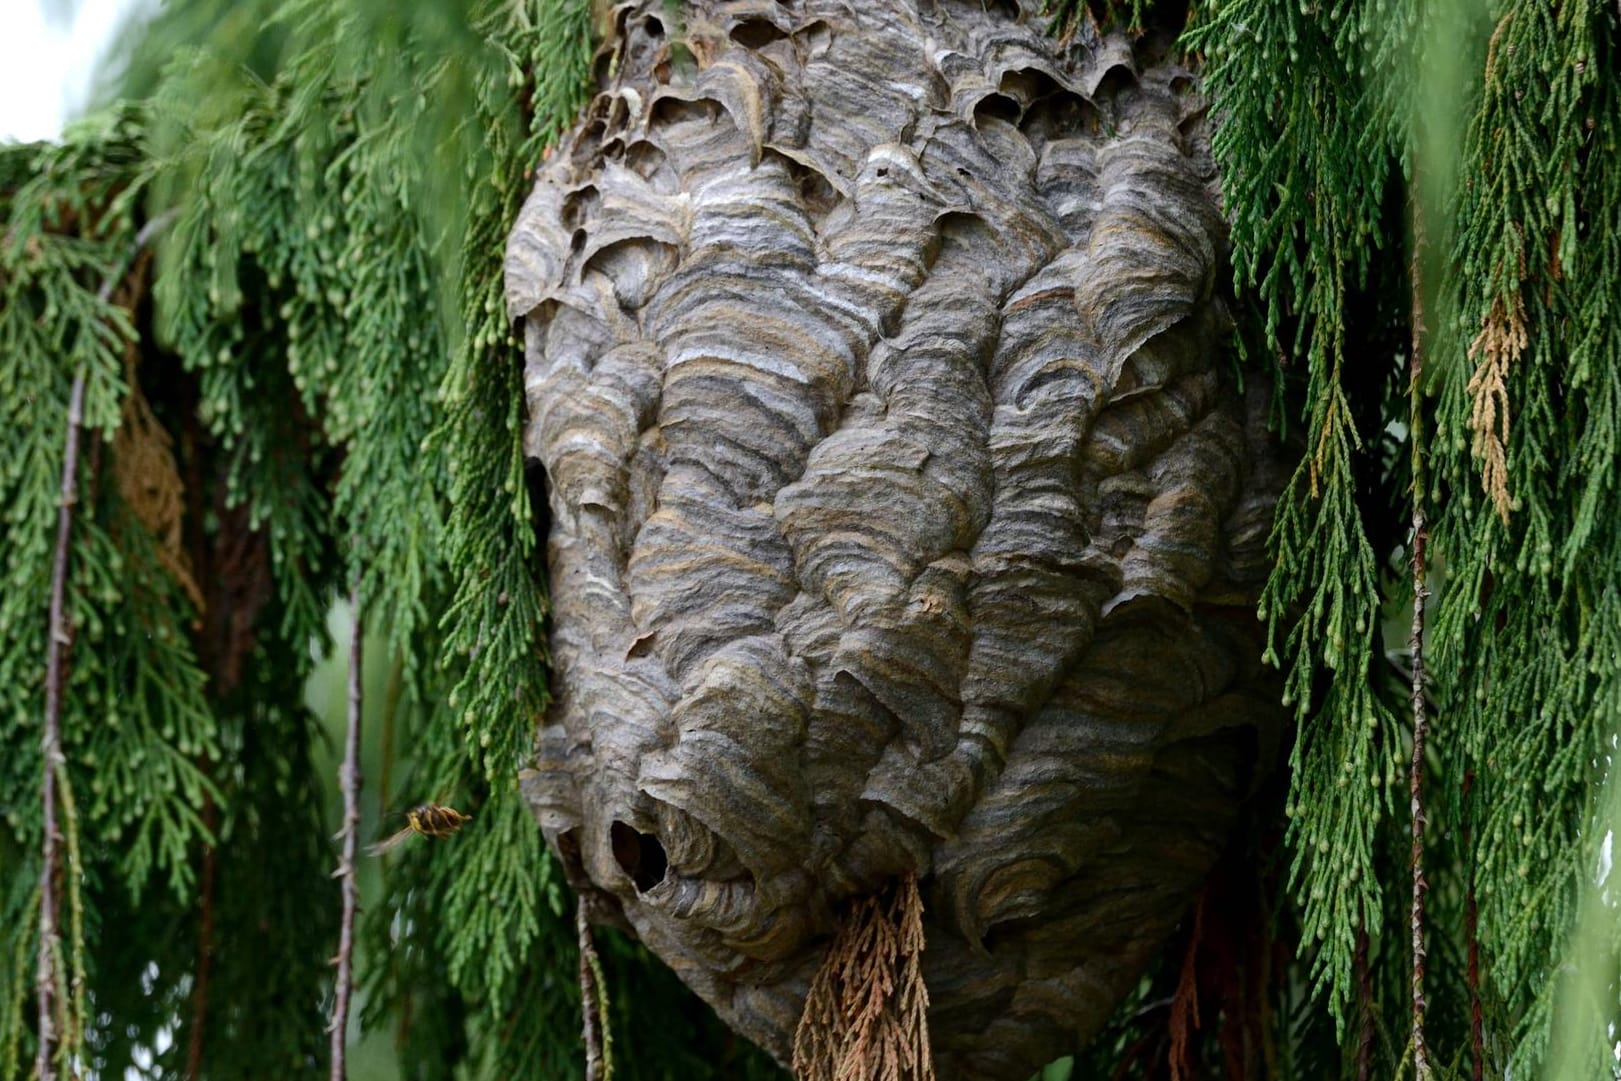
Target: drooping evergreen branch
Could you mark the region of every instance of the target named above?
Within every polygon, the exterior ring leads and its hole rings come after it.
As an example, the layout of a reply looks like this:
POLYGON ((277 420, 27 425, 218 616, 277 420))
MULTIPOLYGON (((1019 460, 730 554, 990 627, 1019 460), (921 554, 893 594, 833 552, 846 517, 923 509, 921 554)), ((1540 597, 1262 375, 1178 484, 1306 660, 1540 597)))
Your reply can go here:
POLYGON ((1169 1057, 1172 1081, 1187 1081, 1194 1076, 1192 1034, 1200 1028, 1198 973, 1198 956, 1202 938, 1208 895, 1203 893, 1193 908, 1191 925, 1174 996, 1171 1004, 1169 1057))
POLYGON ((1431 1081, 1430 1055, 1426 1037, 1425 960, 1425 895, 1429 888, 1424 869, 1424 837, 1427 820, 1423 796, 1428 719, 1424 648, 1425 607, 1429 597, 1427 567, 1428 526, 1425 507, 1423 396, 1423 369, 1425 338, 1423 290, 1423 261, 1426 253, 1423 211, 1415 177, 1412 196, 1412 233, 1409 265, 1411 329, 1409 363, 1409 437, 1411 444, 1411 562, 1413 597, 1409 642, 1411 673, 1412 746, 1409 781, 1412 844, 1410 860, 1412 877, 1410 917, 1411 943, 1411 1034, 1416 1081, 1431 1081))
MULTIPOLYGON (((215 911, 216 852, 213 843, 205 848, 199 883, 200 895, 195 982, 192 997, 192 1017, 188 1043, 186 1071, 187 1081, 201 1081, 209 992, 213 966, 215 911)), ((203 809, 203 822, 210 835, 217 833, 219 816, 217 803, 211 796, 203 809)))
POLYGON ((1463 813, 1462 848, 1468 861, 1465 904, 1464 927, 1466 942, 1465 978, 1468 994, 1468 1009, 1471 1053, 1471 1081, 1483 1081, 1485 1066, 1485 1045, 1484 1014, 1481 992, 1477 883, 1471 841, 1474 831, 1475 810, 1469 804, 1474 778, 1473 768, 1465 771, 1461 794, 1464 805, 1463 813))
MULTIPOLYGON (((79 460, 87 376, 84 365, 75 370, 66 416, 56 539, 53 558, 46 649, 46 693, 42 745, 43 776, 41 793, 43 830, 40 883, 39 949, 36 982, 37 997, 36 1072, 40 1081, 53 1081, 52 1051, 60 1035, 53 1024, 52 1000, 61 977, 57 970, 61 953, 58 935, 59 901, 56 891, 59 830, 56 786, 66 763, 62 751, 61 721, 67 652, 73 641, 73 628, 66 614, 75 508, 78 502, 79 460)), ((132 263, 173 217, 161 214, 140 230, 129 253, 104 279, 96 300, 106 306, 132 263)), ((70 822, 68 844, 77 847, 76 825, 70 822)))
MULTIPOLYGON (((481 800, 478 838, 408 858, 390 877, 403 904, 374 907, 417 1007, 394 1015, 425 1059, 478 1076, 565 1076, 578 1051, 573 1002, 544 979, 572 949, 562 883, 510 782, 544 698, 544 658, 535 647, 544 606, 517 433, 516 359, 500 303, 501 240, 527 187, 523 172, 580 104, 591 50, 586 3, 476 3, 463 20, 361 0, 336 4, 256 0, 235 6, 229 24, 260 28, 245 66, 224 41, 179 40, 153 106, 120 111, 112 145, 120 171, 103 178, 104 135, 76 136, 63 150, 0 154, 0 209, 29 220, 7 230, 0 299, 0 375, 7 387, 0 492, 24 529, 0 529, 6 575, 0 620, 10 641, 15 598, 45 593, 50 548, 31 539, 40 498, 27 413, 11 386, 38 388, 58 412, 76 356, 39 330, 48 303, 70 312, 57 327, 84 325, 94 292, 70 287, 66 255, 102 274, 104 244, 40 219, 41 193, 76 204, 150 174, 156 205, 182 208, 159 258, 151 323, 145 306, 96 349, 85 409, 115 472, 131 473, 133 456, 122 456, 119 398, 138 376, 180 467, 186 534, 206 608, 169 578, 163 541, 109 483, 76 530, 72 621, 84 621, 64 707, 63 734, 75 783, 87 788, 90 947, 95 997, 120 1023, 91 1033, 114 1074, 166 1027, 176 1034, 155 1068, 226 1079, 290 1071, 325 1050, 324 964, 340 934, 314 763, 320 729, 297 703, 339 566, 363 568, 406 666, 400 740, 413 748, 412 785, 481 800), (463 409, 438 393, 461 328, 468 329, 463 362, 489 373, 463 409), (437 674, 445 635, 426 614, 449 609, 453 587, 473 594, 449 677, 437 674), (459 536, 479 542, 479 554, 447 559, 441 520, 451 506, 468 512, 459 536), (434 208, 465 206, 475 220, 461 261, 453 248, 464 232, 434 208), (472 669, 462 710, 445 709, 444 682, 472 669), (494 499, 446 501, 452 458, 467 489, 494 499), (133 925, 141 929, 117 942, 96 941, 96 920, 133 925), (464 171, 422 178, 426 160, 463 162, 464 171), (117 354, 140 330, 139 356, 119 369, 117 354), (426 453, 422 438, 442 422, 451 434, 426 453), (175 888, 160 898, 148 880, 154 868, 175 888), (362 506, 369 526, 356 544, 351 519, 362 506), (172 939, 152 930, 181 924, 197 932, 172 939)), ((696 1050, 620 1070, 638 1078, 727 1077, 738 1056, 708 1061, 721 1036, 670 978, 630 1009, 654 962, 629 950, 607 961, 617 1020, 693 1031, 696 1050)), ((5 708, 39 686, 40 656, 0 650, 5 708)), ((29 890, 37 883, 37 800, 24 816, 0 807, 29 849, 29 890)), ((13 786, 25 760, 30 795, 40 774, 8 744, 0 766, 13 786)), ((19 1023, 0 1035, 21 1045, 33 1026, 19 1023)), ((34 927, 9 919, 7 947, 34 927)), ((370 999, 385 1014, 398 1000, 370 999)))
POLYGON ((579 951, 578 978, 581 996, 582 1039, 585 1050, 586 1081, 607 1081, 609 1065, 604 1053, 605 994, 598 981, 602 969, 597 955, 592 930, 582 901, 576 900, 576 922, 579 951))
POLYGON ((40 884, 39 945, 36 982, 37 996, 37 1026, 36 1073, 39 1081, 54 1081, 53 1051, 56 1041, 52 1004, 57 982, 56 966, 60 949, 57 928, 59 909, 56 893, 58 827, 56 777, 64 762, 61 751, 61 713, 65 651, 71 640, 71 629, 64 615, 74 511, 77 500, 80 438, 86 378, 82 370, 75 373, 67 414, 57 535, 52 573, 47 644, 46 696, 42 748, 43 771, 42 794, 43 845, 40 884))
POLYGON ((1621 508, 1613 465, 1621 449, 1621 383, 1614 362, 1621 349, 1614 306, 1621 284, 1621 185, 1618 181, 1618 11, 1608 2, 1585 0, 1557 6, 1525 2, 1496 6, 1465 146, 1454 242, 1457 345, 1439 386, 1431 454, 1431 506, 1447 501, 1433 528, 1437 548, 1446 554, 1446 588, 1430 619, 1434 675, 1449 724, 1449 769, 1456 778, 1475 773, 1470 800, 1480 973, 1485 1019, 1486 1074, 1543 1075, 1559 999, 1567 931, 1576 917, 1591 854, 1591 809, 1621 716, 1613 624, 1621 578, 1621 508), (1513 427, 1482 425, 1492 404, 1513 407, 1513 427))
POLYGON ((1357 985, 1357 999, 1359 1022, 1355 1051, 1354 1074, 1356 1081, 1372 1081, 1376 1033, 1372 980, 1369 957, 1370 938, 1365 919, 1358 929, 1353 969, 1357 985))
POLYGON ((85 871, 80 840, 79 818, 69 773, 64 768, 59 775, 60 789, 58 794, 62 812, 63 832, 67 859, 64 879, 69 915, 69 956, 73 960, 66 973, 58 962, 57 991, 61 999, 57 1012, 62 1021, 59 1037, 59 1057, 64 1071, 72 1071, 73 1053, 82 1054, 86 1039, 88 987, 85 959, 86 954, 84 883, 85 871))
POLYGON ((330 1081, 346 1081, 346 1046, 350 1000, 353 988, 354 927, 358 904, 356 865, 360 819, 359 797, 362 781, 359 762, 361 735, 364 650, 363 646, 364 624, 361 593, 358 584, 350 590, 350 604, 353 614, 352 635, 348 661, 345 754, 339 777, 343 800, 340 862, 336 873, 341 885, 341 916, 334 1004, 330 1026, 330 1081))
POLYGON ((854 1078, 873 1078, 879 1081, 934 1081, 936 1076, 927 1020, 929 994, 921 975, 921 955, 924 949, 923 908, 915 873, 907 873, 869 896, 858 897, 849 905, 812 980, 792 1046, 794 1075, 804 1081, 847 1081, 854 1078))

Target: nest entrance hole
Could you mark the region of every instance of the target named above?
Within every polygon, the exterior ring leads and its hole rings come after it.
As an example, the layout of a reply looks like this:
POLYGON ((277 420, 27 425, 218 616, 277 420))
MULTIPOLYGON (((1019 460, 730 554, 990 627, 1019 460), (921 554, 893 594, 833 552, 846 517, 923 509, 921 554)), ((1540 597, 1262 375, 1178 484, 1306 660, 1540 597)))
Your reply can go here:
POLYGON ((615 860, 630 878, 639 893, 644 893, 658 885, 665 878, 668 868, 668 859, 662 844, 656 836, 640 832, 623 821, 615 820, 610 827, 610 840, 615 860))

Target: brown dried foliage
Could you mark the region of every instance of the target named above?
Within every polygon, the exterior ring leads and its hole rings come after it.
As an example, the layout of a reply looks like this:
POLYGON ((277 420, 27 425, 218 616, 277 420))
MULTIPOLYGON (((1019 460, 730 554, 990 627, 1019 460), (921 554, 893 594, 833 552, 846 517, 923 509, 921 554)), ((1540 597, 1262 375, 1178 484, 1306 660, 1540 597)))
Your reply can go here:
POLYGON ((182 589, 199 613, 205 608, 204 599, 193 574, 190 560, 183 544, 184 488, 176 463, 171 436, 154 415, 136 377, 136 354, 133 347, 126 358, 126 382, 130 389, 124 400, 121 421, 113 440, 114 475, 120 497, 155 540, 158 561, 182 589))
POLYGON ((1171 1009, 1170 1026, 1170 1068, 1173 1081, 1189 1081, 1194 1073, 1191 1035, 1203 1025, 1200 1014, 1197 960, 1203 935, 1203 921, 1207 894, 1203 895, 1194 910, 1192 927, 1171 1009))
MULTIPOLYGON (((120 423, 113 439, 113 471, 119 497, 154 538, 159 562, 183 590, 200 615, 206 607, 195 577, 185 546, 184 523, 186 507, 185 490, 176 461, 172 437, 155 416, 141 388, 139 377, 140 352, 133 340, 127 344, 124 357, 124 379, 129 390, 123 402, 120 423)), ((130 284, 116 295, 119 303, 133 313, 145 290, 151 258, 143 249, 133 264, 130 284)), ((162 228, 156 222, 148 228, 162 228)))
POLYGON ((1478 365, 1467 386, 1473 403, 1469 425, 1473 433, 1472 453, 1482 463, 1482 484, 1501 519, 1506 523, 1513 504, 1508 488, 1508 471, 1506 455, 1510 431, 1510 404, 1506 385, 1509 369, 1528 344, 1522 303, 1517 296, 1506 302, 1500 298, 1482 324, 1482 328, 1469 346, 1469 357, 1478 365))
POLYGON ((869 895, 856 900, 814 978, 793 1043, 793 1070, 800 1081, 931 1081, 935 1077, 927 1026, 928 992, 921 975, 920 959, 924 944, 921 901, 915 874, 907 874, 885 895, 869 895))
POLYGON ((1273 974, 1284 968, 1275 958, 1292 952, 1289 943, 1273 938, 1275 927, 1268 910, 1268 898, 1276 893, 1275 872, 1259 864, 1250 848, 1232 845, 1219 860, 1169 955, 1182 957, 1172 984, 1156 983, 1153 1002, 1139 1017, 1156 1019, 1144 1025, 1144 1038, 1126 1052, 1112 1078, 1151 1081, 1185 1081, 1217 1075, 1234 1081, 1282 1076, 1272 1036, 1276 1021, 1272 1012, 1273 974))

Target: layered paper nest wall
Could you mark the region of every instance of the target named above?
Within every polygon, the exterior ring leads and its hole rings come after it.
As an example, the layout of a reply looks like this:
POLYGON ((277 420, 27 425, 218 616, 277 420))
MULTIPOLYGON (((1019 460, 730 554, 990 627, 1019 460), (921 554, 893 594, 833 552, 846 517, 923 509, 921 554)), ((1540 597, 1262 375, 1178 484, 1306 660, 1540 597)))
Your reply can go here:
POLYGON ((931 1034, 941 1077, 1020 1081, 1100 1028, 1195 896, 1279 730, 1278 690, 1261 671, 1253 605, 1266 571, 1265 540, 1281 478, 1263 429, 1267 388, 1239 392, 1224 351, 1225 236, 1197 81, 1147 40, 1100 36, 1088 24, 1060 45, 1026 4, 709 0, 619 5, 590 111, 544 163, 508 246, 508 306, 526 325, 527 445, 549 480, 554 687, 527 796, 594 918, 628 926, 740 1031, 785 1059, 811 977, 847 902, 914 870, 922 877, 931 1034))

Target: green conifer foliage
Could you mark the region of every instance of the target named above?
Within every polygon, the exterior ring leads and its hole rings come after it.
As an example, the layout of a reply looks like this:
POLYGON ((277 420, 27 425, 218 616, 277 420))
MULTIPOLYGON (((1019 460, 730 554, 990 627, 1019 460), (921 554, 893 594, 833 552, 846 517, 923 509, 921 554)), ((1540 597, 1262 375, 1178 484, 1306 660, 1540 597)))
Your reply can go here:
MULTIPOLYGON (((1405 858, 1381 863, 1377 830, 1406 827, 1390 788, 1400 781, 1410 733, 1381 702, 1392 673, 1378 631, 1382 607, 1411 604, 1410 539, 1391 535, 1390 497, 1409 483, 1401 462, 1370 453, 1395 420, 1430 465, 1426 497, 1442 584, 1430 602, 1432 867, 1431 1008, 1447 1027, 1446 1062, 1535 1077, 1557 1003, 1563 944, 1595 844, 1591 804, 1621 717, 1615 674, 1621 530, 1613 478, 1621 351, 1612 310, 1618 286, 1617 12, 1612 4, 1302 4, 1228 0, 1207 5, 1189 43, 1208 52, 1207 88, 1225 117, 1216 147, 1234 227, 1236 287, 1266 304, 1264 327, 1287 376, 1304 379, 1305 458, 1276 524, 1277 567, 1263 613, 1279 636, 1302 726, 1291 764, 1296 896, 1316 945, 1313 966, 1336 1019, 1354 1022, 1356 922, 1381 911, 1380 892, 1407 891, 1405 858), (1412 290, 1423 289, 1428 357, 1412 423, 1403 416, 1406 395, 1353 369, 1405 369, 1412 290), (1451 257, 1410 278, 1413 214, 1425 215, 1430 246, 1451 257), (1450 99, 1427 92, 1426 71, 1463 58, 1450 99), (1488 1016, 1478 1047, 1467 1018, 1474 1000, 1488 1016), (1467 119, 1467 138, 1450 139, 1454 110, 1467 119), (1469 949, 1479 949, 1479 976, 1470 976, 1469 949), (1392 312, 1401 334, 1383 335, 1392 312)), ((1410 966, 1404 923, 1387 918, 1374 949, 1382 966, 1410 966)), ((1602 1030, 1590 1032, 1593 1070, 1614 1069, 1602 1030)))
POLYGON ((137 279, 134 223, 144 186, 138 126, 129 113, 106 116, 65 146, 7 148, 1 165, 0 348, 7 359, 0 378, 7 434, 0 494, 9 516, 0 551, 7 578, 0 597, 1 758, 7 790, 3 878, 8 887, 3 954, 26 963, 8 965, 0 1025, 0 1065, 13 1072, 30 1059, 21 1003, 31 990, 38 923, 40 742, 48 604, 70 386, 80 372, 85 377, 85 426, 93 447, 81 461, 67 615, 77 640, 77 661, 68 670, 61 727, 67 767, 58 771, 63 852, 56 1024, 64 1050, 104 1040, 106 1023, 91 995, 103 895, 150 897, 154 914, 183 907, 196 879, 191 850, 209 834, 200 812, 215 788, 198 762, 216 753, 219 735, 187 628, 194 610, 170 539, 155 535, 165 450, 133 425, 142 394, 131 361, 136 334, 121 280, 137 279))
MULTIPOLYGON (((70 386, 85 375, 85 433, 70 557, 70 646, 63 726, 59 1061, 87 1076, 296 1077, 321 1074, 338 909, 325 804, 334 787, 329 733, 302 702, 335 598, 358 588, 379 663, 398 675, 372 716, 368 807, 387 814, 432 799, 473 815, 453 840, 416 840, 367 868, 360 1029, 397 1048, 379 1070, 426 1078, 577 1077, 582 1065, 572 903, 514 784, 546 700, 545 585, 521 443, 521 359, 501 302, 501 254, 531 169, 584 102, 592 58, 593 6, 581 0, 399 5, 381 0, 174 0, 130 41, 114 103, 54 145, 0 146, 0 1081, 27 1076, 33 1057, 46 626, 70 386)), ((1594 871, 1600 789, 1621 723, 1621 14, 1610 2, 1210 0, 1194 5, 1065 3, 1066 17, 1184 33, 1214 105, 1245 363, 1276 378, 1278 419, 1302 451, 1273 534, 1277 564, 1262 607, 1299 721, 1273 821, 1263 796, 1223 889, 1257 914, 1226 945, 1191 924, 1075 1072, 1144 1071, 1178 1053, 1272 1077, 1403 1076, 1409 1028, 1407 627, 1413 463, 1431 528, 1428 993, 1438 1076, 1538 1076, 1572 994, 1608 995, 1590 1016, 1615 1017, 1617 936, 1588 935, 1602 956, 1567 954, 1565 942, 1594 871), (1172 1050, 1186 972, 1237 973, 1244 999, 1220 999, 1221 1045, 1172 1050), (1407 386, 1415 289, 1425 316, 1424 380, 1407 386), (1428 240, 1414 271, 1414 218, 1428 240), (1298 964, 1271 944, 1306 943, 1298 964)), ((730 1038, 642 947, 601 935, 619 1078, 780 1077, 730 1038)), ((1565 1025, 1557 1061, 1565 1076, 1609 1076, 1615 1060, 1600 1025, 1565 1025)))
MULTIPOLYGON (((1583 881, 1594 873, 1592 815, 1621 719, 1621 518, 1616 467, 1621 447, 1621 124, 1621 43, 1614 4, 1582 3, 1557 6, 1519 5, 1495 11, 1480 100, 1468 133, 1454 257, 1459 286, 1452 366, 1438 392, 1435 499, 1451 508, 1441 538, 1453 560, 1453 584, 1441 608, 1437 637, 1450 672, 1441 713, 1454 719, 1453 769, 1474 771, 1478 795, 1465 809, 1476 831, 1482 945, 1491 959, 1490 982, 1513 1029, 1507 1058, 1516 1075, 1534 1075, 1544 1055, 1560 984, 1555 975, 1583 881)), ((1593 1031, 1586 1061, 1595 1072, 1614 1068, 1608 1039, 1593 1031)))
POLYGON ((1380 565, 1359 505, 1358 461, 1379 432, 1358 427, 1359 413, 1387 416, 1391 406, 1381 381, 1371 381, 1374 403, 1352 403, 1352 386, 1371 382, 1347 373, 1347 367, 1394 366, 1396 359, 1380 336, 1390 324, 1388 311, 1370 327, 1347 329, 1346 313, 1370 288, 1374 263, 1401 259, 1385 235, 1385 190, 1398 154, 1378 108, 1376 80, 1366 77, 1369 21, 1347 6, 1323 13, 1292 3, 1214 4, 1191 43, 1209 50, 1208 88, 1225 112, 1214 146, 1224 168, 1224 196, 1233 219, 1235 288, 1260 310, 1268 346, 1290 374, 1304 369, 1304 455, 1278 509, 1274 537, 1279 562, 1260 606, 1276 643, 1268 659, 1283 666, 1301 725, 1290 762, 1294 784, 1288 808, 1294 887, 1303 904, 1303 932, 1323 944, 1314 954, 1313 975, 1340 1020, 1354 988, 1352 973, 1357 928, 1382 912, 1376 833, 1391 815, 1396 718, 1377 692, 1372 667, 1382 659, 1380 565))
MULTIPOLYGON (((402 678, 389 710, 398 765, 380 808, 451 800, 474 816, 455 844, 417 845, 392 865, 367 919, 367 1024, 400 1034, 400 1059, 425 1076, 572 1076, 578 1035, 571 907, 514 784, 545 695, 542 584, 519 441, 519 366, 499 296, 503 239, 526 188, 525 171, 582 103, 591 48, 585 4, 429 6, 294 1, 241 6, 226 17, 210 2, 170 4, 132 53, 124 87, 141 100, 71 134, 64 145, 9 148, 0 157, 0 335, 7 416, 3 627, 6 916, 1 1077, 20 1076, 31 1057, 45 614, 69 384, 86 369, 88 450, 72 557, 75 636, 65 718, 70 869, 63 1004, 75 1011, 61 1055, 104 1072, 221 1077, 304 1076, 320 1071, 337 904, 322 808, 330 786, 322 726, 300 703, 334 595, 356 582, 380 648, 397 658, 402 678), (156 262, 135 244, 140 222, 156 222, 156 262), (138 258, 138 270, 107 300, 97 290, 138 258)), ((666 980, 646 1010, 628 1008, 650 962, 639 950, 613 946, 607 960, 624 1031, 689 1030, 696 1054, 721 1038, 707 1012, 666 980)), ((630 1077, 709 1077, 709 1058, 627 1065, 630 1077)))

